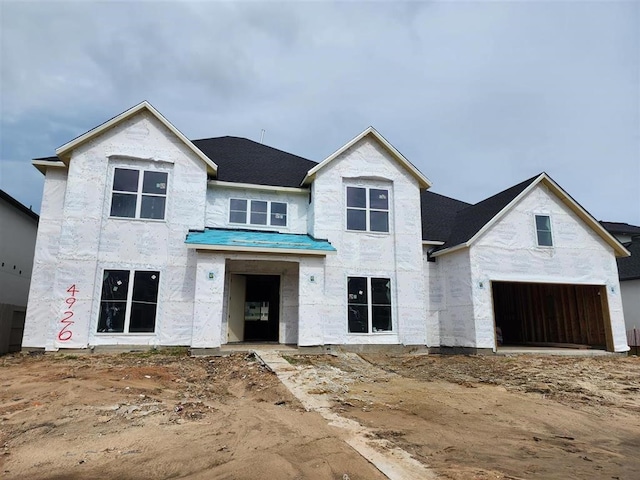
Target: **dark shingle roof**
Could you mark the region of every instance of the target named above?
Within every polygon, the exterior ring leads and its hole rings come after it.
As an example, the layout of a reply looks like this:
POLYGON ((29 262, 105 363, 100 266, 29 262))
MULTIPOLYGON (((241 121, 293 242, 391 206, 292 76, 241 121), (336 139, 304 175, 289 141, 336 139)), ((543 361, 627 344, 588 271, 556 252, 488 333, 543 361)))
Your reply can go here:
POLYGON ((631 225, 626 223, 600 221, 599 223, 608 231, 612 234, 629 235, 631 236, 640 235, 640 226, 631 225))
POLYGON ((422 236, 423 240, 438 241, 446 241, 449 236, 457 214, 460 210, 471 206, 471 204, 435 193, 427 191, 421 191, 421 198, 422 236))
POLYGON ((309 170, 318 163, 244 138, 226 136, 221 137, 197 140, 191 142, 214 162, 218 165, 217 180, 231 182, 290 187, 300 187, 302 181, 309 170))
POLYGON ((451 227, 451 234, 447 239, 445 244, 437 249, 450 248, 468 241, 504 208, 539 177, 539 174, 533 177, 503 191, 476 204, 460 210, 456 214, 454 223, 451 227))
POLYGON ((640 238, 636 238, 630 243, 624 245, 631 254, 631 257, 618 258, 617 261, 620 280, 629 280, 640 279, 640 238))
POLYGON ((0 190, 0 199, 2 199, 24 214, 37 221, 39 220, 39 215, 2 190, 0 190))

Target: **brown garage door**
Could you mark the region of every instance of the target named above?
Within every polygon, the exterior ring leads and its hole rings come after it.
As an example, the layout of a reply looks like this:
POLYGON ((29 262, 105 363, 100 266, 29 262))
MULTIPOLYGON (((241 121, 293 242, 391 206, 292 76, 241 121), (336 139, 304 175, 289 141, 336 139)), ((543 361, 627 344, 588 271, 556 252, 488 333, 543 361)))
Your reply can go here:
POLYGON ((560 344, 577 347, 584 346, 595 348, 606 348, 611 335, 608 330, 609 321, 605 287, 592 285, 548 284, 508 282, 492 282, 495 322, 502 332, 503 344, 547 345, 560 344))

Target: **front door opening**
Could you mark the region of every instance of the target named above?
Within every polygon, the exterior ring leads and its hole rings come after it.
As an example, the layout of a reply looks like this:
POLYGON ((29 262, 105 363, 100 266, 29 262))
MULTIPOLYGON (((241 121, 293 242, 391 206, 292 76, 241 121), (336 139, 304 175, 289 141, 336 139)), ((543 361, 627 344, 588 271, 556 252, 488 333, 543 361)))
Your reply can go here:
POLYGON ((270 341, 277 342, 279 338, 280 306, 280 275, 246 275, 232 274, 230 287, 228 334, 228 341, 232 342, 243 341, 270 341))
POLYGON ((609 344, 608 340, 611 336, 607 330, 608 310, 605 287, 594 285, 549 284, 508 282, 492 282, 495 325, 498 345, 562 346, 573 348, 592 348, 605 349, 609 344))

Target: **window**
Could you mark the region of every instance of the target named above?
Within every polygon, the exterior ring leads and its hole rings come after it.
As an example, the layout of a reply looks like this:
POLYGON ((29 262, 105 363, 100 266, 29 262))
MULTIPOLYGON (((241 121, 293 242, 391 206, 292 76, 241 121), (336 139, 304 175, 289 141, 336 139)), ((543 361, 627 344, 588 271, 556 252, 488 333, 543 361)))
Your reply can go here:
POLYGON ((390 279, 386 278, 352 277, 348 277, 348 333, 356 333, 387 332, 392 331, 391 296, 390 279))
POLYGON ((155 326, 159 280, 160 272, 154 271, 104 270, 99 318, 97 331, 101 333, 154 333, 155 326))
POLYGON ((165 210, 168 174, 164 172, 150 171, 143 171, 135 169, 115 168, 114 175, 110 216, 115 217, 153 219, 163 220, 165 216, 165 210))
POLYGON ((389 194, 388 190, 384 189, 357 187, 347 187, 347 230, 381 232, 389 232, 389 194))
POLYGON ((535 215, 535 220, 537 236, 537 242, 538 246, 553 246, 550 217, 547 215, 535 215))
POLYGON ((230 199, 229 220, 230 223, 246 224, 256 225, 283 226, 287 225, 287 203, 257 200, 230 199))

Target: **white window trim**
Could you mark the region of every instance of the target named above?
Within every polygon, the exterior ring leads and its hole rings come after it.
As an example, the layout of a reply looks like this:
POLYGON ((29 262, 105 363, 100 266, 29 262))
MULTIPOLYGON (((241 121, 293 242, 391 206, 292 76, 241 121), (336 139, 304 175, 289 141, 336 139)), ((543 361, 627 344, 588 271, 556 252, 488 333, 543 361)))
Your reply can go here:
POLYGON ((344 225, 345 231, 352 232, 366 233, 370 234, 389 235, 391 232, 391 189, 387 186, 368 186, 351 184, 349 185, 345 185, 344 192, 344 225), (348 216, 347 212, 349 209, 356 210, 365 211, 366 215, 366 230, 356 230, 348 228, 348 216), (366 193, 366 207, 349 207, 347 197, 348 188, 356 188, 365 189, 366 193), (388 209, 386 210, 373 208, 370 207, 370 189, 381 190, 386 190, 388 197, 388 209), (388 221, 388 231, 375 231, 370 229, 370 211, 379 212, 386 212, 388 221))
POLYGON ((168 171, 162 170, 148 169, 123 165, 114 165, 112 170, 110 194, 111 194, 111 200, 109 204, 109 219, 121 220, 158 222, 162 223, 167 221, 169 181, 170 176, 168 171), (134 217, 113 216, 111 213, 114 193, 136 195, 136 208, 134 217), (145 218, 140 216, 142 201, 142 196, 165 197, 165 204, 163 219, 145 218), (138 186, 136 192, 115 190, 113 186, 116 169, 127 170, 134 170, 138 171, 138 186), (167 175, 166 188, 166 194, 142 193, 145 172, 160 173, 164 173, 167 175))
POLYGON ((103 268, 101 271, 101 278, 104 278, 104 272, 110 270, 120 270, 129 272, 129 281, 126 302, 125 315, 125 319, 122 332, 103 332, 97 331, 100 321, 100 316, 102 309, 102 282, 100 282, 99 289, 99 305, 96 326, 93 333, 98 336, 112 336, 116 335, 123 336, 153 336, 157 335, 158 326, 159 300, 160 298, 161 284, 163 276, 160 269, 155 270, 143 269, 130 269, 114 266, 115 267, 103 268), (153 332, 129 332, 130 322, 130 317, 133 301, 133 291, 135 280, 135 272, 150 272, 158 272, 161 278, 158 284, 158 290, 156 302, 156 313, 153 332))
POLYGON ((355 274, 346 276, 346 293, 347 297, 346 312, 346 331, 348 336, 363 336, 396 334, 394 318, 395 318, 393 298, 394 299, 394 282, 392 282, 392 278, 383 274, 381 275, 370 275, 355 274), (349 332, 349 301, 348 297, 349 293, 348 284, 349 278, 367 278, 367 298, 368 332, 349 332), (390 289, 390 295, 391 301, 390 305, 391 317, 391 330, 377 331, 373 331, 372 321, 373 323, 373 302, 371 280, 374 278, 388 279, 391 284, 390 289))
POLYGON ((289 206, 288 202, 276 200, 269 200, 253 199, 230 197, 228 204, 227 225, 245 225, 259 227, 265 227, 278 229, 279 228, 288 228, 289 224, 289 206), (267 202, 267 223, 265 224, 251 223, 251 205, 253 201, 258 202, 267 202), (233 222, 230 220, 231 212, 231 203, 233 200, 242 201, 247 201, 246 220, 244 223, 240 222, 233 222), (272 203, 284 204, 286 206, 285 225, 271 225, 272 203))
POLYGON ((533 220, 534 232, 535 244, 536 248, 549 249, 553 249, 555 246, 554 228, 551 214, 547 213, 538 212, 533 214, 533 220), (540 245, 539 243, 538 236, 537 217, 548 217, 549 219, 550 228, 549 232, 551 236, 551 245, 540 245))

